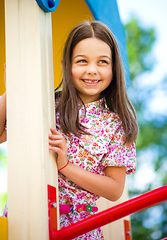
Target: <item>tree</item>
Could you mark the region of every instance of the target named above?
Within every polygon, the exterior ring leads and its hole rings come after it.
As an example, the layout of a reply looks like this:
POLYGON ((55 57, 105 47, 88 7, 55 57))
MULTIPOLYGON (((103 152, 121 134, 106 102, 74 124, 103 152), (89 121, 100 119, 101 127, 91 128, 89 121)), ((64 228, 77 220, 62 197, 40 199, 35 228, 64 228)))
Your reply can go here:
MULTIPOLYGON (((145 85, 143 88, 141 81, 143 74, 151 70, 155 64, 156 60, 152 54, 152 50, 156 39, 155 34, 155 30, 152 28, 143 28, 137 19, 132 15, 130 19, 125 25, 125 29, 127 41, 127 45, 129 60, 129 64, 131 79, 131 84, 129 88, 129 92, 132 101, 136 109, 139 127, 139 135, 136 143, 138 164, 138 170, 139 172, 148 161, 150 166, 154 171, 154 175, 153 180, 147 183, 143 189, 139 189, 135 184, 134 179, 130 181, 129 190, 130 188, 130 198, 161 186, 167 184, 167 177, 166 173, 167 169, 167 146, 167 114, 157 114, 152 112, 148 107, 155 94, 155 89, 159 88, 163 92, 167 85, 167 77, 160 81, 157 79, 157 85, 145 85)), ((167 217, 167 204, 166 202, 135 214, 131 216, 133 239, 137 240, 142 239, 148 240, 159 239, 167 236, 167 220, 165 214, 167 217)), ((135 178, 135 175, 130 178, 135 178)))

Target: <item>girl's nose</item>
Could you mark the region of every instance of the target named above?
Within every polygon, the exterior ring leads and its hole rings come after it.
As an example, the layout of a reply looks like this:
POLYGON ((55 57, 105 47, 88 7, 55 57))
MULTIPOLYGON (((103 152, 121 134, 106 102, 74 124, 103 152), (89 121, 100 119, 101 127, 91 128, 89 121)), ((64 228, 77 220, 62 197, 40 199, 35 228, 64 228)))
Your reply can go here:
POLYGON ((87 70, 86 69, 87 74, 94 74, 92 75, 96 74, 98 73, 96 72, 98 72, 96 67, 93 63, 92 65, 88 65, 87 70))

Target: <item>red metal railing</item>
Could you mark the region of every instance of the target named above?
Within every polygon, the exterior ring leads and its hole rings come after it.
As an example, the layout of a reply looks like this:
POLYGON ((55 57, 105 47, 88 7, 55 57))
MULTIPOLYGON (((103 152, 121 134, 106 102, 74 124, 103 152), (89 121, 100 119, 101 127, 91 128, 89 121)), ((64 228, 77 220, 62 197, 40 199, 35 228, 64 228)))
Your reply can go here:
POLYGON ((158 204, 167 200, 167 185, 154 190, 153 190, 135 198, 129 200, 125 202, 94 215, 86 219, 71 225, 65 228, 61 229, 57 231, 52 231, 51 234, 51 239, 54 240, 69 240, 92 230, 112 222, 126 216, 137 212, 158 204))

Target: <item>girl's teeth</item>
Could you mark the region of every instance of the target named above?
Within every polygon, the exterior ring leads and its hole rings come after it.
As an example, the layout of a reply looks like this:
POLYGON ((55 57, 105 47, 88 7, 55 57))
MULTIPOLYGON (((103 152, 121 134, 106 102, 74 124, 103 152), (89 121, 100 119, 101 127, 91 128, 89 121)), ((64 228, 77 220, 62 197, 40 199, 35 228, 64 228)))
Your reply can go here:
POLYGON ((84 79, 85 82, 90 83, 97 83, 98 81, 97 79, 97 81, 85 80, 84 79))

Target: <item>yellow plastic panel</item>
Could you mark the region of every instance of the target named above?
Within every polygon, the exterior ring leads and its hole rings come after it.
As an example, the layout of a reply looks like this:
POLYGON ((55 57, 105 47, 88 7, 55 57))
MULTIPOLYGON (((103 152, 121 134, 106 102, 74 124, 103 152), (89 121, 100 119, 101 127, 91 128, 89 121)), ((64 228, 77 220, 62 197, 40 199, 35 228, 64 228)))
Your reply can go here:
MULTIPOLYGON (((76 25, 81 22, 86 20, 90 20, 90 21, 94 19, 91 12, 89 8, 84 0, 72 0, 68 1, 64 0, 60 0, 59 6, 58 7, 56 11, 52 13, 52 18, 53 40, 53 51, 54 71, 55 87, 57 87, 62 78, 61 69, 61 65, 62 53, 65 41, 69 33, 75 25, 76 25)), ((5 53, 5 26, 4 5, 4 1, 0 1, 0 48, 1 52, 0 57, 0 95, 4 94, 5 89, 4 78, 4 63, 6 62, 5 53)))
POLYGON ((71 1, 64 0, 60 0, 59 6, 58 7, 56 11, 52 13, 52 27, 53 33, 52 31, 53 37, 53 51, 54 73, 54 83, 56 88, 59 84, 62 78, 61 67, 61 63, 62 55, 64 44, 69 33, 77 24, 87 20, 91 20, 90 21, 94 19, 91 12, 89 8, 84 0, 69 0, 71 1))
POLYGON ((0 239, 3 240, 7 240, 8 238, 8 226, 7 223, 8 225, 7 218, 4 217, 0 217, 0 239))
POLYGON ((0 3, 0 96, 4 93, 5 89, 4 78, 4 63, 6 62, 5 57, 5 25, 4 4, 4 0, 1 0, 0 3))

